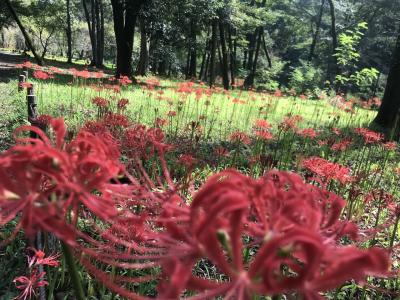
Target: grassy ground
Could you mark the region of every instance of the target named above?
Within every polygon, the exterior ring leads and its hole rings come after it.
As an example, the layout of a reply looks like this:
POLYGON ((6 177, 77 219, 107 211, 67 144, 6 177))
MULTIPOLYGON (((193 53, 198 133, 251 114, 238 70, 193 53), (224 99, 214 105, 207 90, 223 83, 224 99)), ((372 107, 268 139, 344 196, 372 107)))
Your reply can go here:
MULTIPOLYGON (((221 91, 213 91, 210 96, 202 95, 200 99, 196 98, 195 90, 203 90, 207 88, 196 85, 191 88, 194 92, 184 93, 178 91, 179 87, 175 82, 162 80, 156 90, 149 89, 147 85, 123 87, 117 94, 111 89, 104 89, 99 92, 97 84, 88 88, 87 83, 80 82, 69 84, 33 81, 35 85, 38 104, 38 111, 42 114, 49 114, 57 117, 64 116, 70 126, 78 127, 88 120, 97 118, 97 108, 92 102, 93 97, 101 97, 111 100, 115 105, 118 99, 124 98, 129 100, 126 114, 132 121, 149 125, 153 125, 156 118, 165 118, 171 121, 170 127, 177 128, 181 132, 193 121, 199 121, 210 138, 225 139, 228 135, 237 130, 249 133, 256 119, 266 119, 272 124, 279 124, 287 114, 300 115, 303 119, 299 127, 358 127, 368 126, 376 112, 356 107, 353 113, 345 112, 330 104, 327 99, 321 100, 303 100, 298 97, 277 97, 269 94, 244 91, 232 91, 228 93, 221 91), (178 114, 172 118, 168 116, 169 111, 173 111, 178 114)), ((16 89, 17 84, 15 80, 8 85, 8 90, 14 91, 12 97, 23 103, 24 99, 24 93, 17 94, 16 89)))
MULTIPOLYGON (((207 178, 219 170, 234 167, 257 178, 272 168, 295 171, 314 184, 319 185, 325 181, 327 189, 340 195, 348 202, 342 213, 342 219, 352 220, 363 230, 377 229, 382 225, 383 229, 369 240, 357 243, 358 247, 367 248, 373 244, 388 248, 391 243, 399 244, 398 230, 393 223, 395 217, 390 206, 377 196, 389 193, 393 196, 393 205, 399 205, 399 192, 397 183, 400 178, 400 157, 397 143, 390 150, 384 141, 367 142, 366 138, 355 132, 355 128, 368 126, 376 114, 374 110, 361 108, 358 104, 353 106, 337 97, 326 97, 322 99, 311 99, 301 96, 281 96, 275 94, 236 90, 228 92, 218 89, 209 89, 203 85, 152 78, 138 78, 138 84, 119 85, 107 78, 101 80, 95 79, 74 78, 69 75, 55 75, 55 78, 43 81, 32 78, 31 71, 29 82, 33 83, 38 105, 38 113, 65 118, 72 137, 89 120, 105 125, 103 117, 112 112, 119 116, 127 116, 132 126, 137 123, 161 127, 166 135, 166 141, 173 146, 166 156, 173 180, 179 183, 189 178, 193 181, 196 190, 207 178), (327 176, 334 174, 337 166, 345 168, 353 180, 344 183, 337 179, 327 181, 322 177, 317 181, 303 163, 310 157, 319 157, 334 163, 327 171, 327 176), (190 155, 194 160, 194 167, 189 171, 180 161, 182 155, 190 155), (117 107, 121 99, 129 100, 125 109, 117 107), (272 135, 261 139, 258 134, 263 125, 263 132, 272 135), (105 101, 105 106, 93 103, 96 97, 105 101), (259 121, 267 120, 269 125, 259 121)), ((16 80, 0 84, 0 121, 1 131, 0 142, 3 149, 10 146, 12 129, 26 122, 26 90, 18 92, 16 80)), ((365 288, 352 281, 325 295, 330 299, 393 299, 399 283, 397 278, 382 280, 369 278, 368 283, 382 289, 365 288)), ((119 299, 83 271, 85 289, 92 291, 94 298, 107 299, 119 299)), ((210 261, 199 261, 194 271, 213 278, 225 278, 210 261)), ((65 261, 57 271, 62 274, 62 281, 59 277, 50 278, 57 290, 65 295, 72 294, 70 282, 64 279, 65 261)), ((151 178, 158 178, 159 167, 155 158, 150 155, 143 162, 143 166, 149 173, 151 178)), ((120 124, 105 124, 119 142, 123 140, 126 129, 120 124)), ((132 287, 136 292, 154 296, 154 282, 132 287)), ((24 267, 20 261, 17 267, 6 263, 0 271, 0 278, 12 269, 14 273, 23 272, 24 267)), ((2 259, 14 260, 12 253, 21 252, 21 247, 16 240, 2 259)), ((399 252, 396 247, 391 253, 393 270, 399 271, 399 252)), ((0 287, 0 296, 5 294, 4 290, 13 288, 11 284, 0 287)), ((122 149, 124 160, 129 160, 128 154, 122 149)), ((119 275, 127 275, 122 268, 119 275)), ((86 226, 83 217, 81 226, 86 226)), ((105 267, 106 272, 111 272, 109 267, 105 267)))

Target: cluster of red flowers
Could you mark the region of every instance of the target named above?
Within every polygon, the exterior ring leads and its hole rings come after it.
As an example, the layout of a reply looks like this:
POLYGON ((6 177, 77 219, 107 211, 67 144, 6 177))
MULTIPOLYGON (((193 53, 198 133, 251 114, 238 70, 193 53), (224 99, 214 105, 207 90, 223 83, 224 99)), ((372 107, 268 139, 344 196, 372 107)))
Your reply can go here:
POLYGON ((46 80, 54 77, 50 74, 46 72, 39 70, 37 70, 33 72, 33 74, 34 78, 42 80, 46 80))
POLYGON ((235 131, 229 136, 229 140, 234 143, 242 143, 246 145, 248 145, 251 143, 251 139, 250 138, 246 133, 239 131, 235 131))
POLYGON ((100 108, 105 108, 109 105, 109 101, 102 97, 96 97, 92 99, 92 103, 100 108))
POLYGON ((50 266, 55 267, 59 265, 58 259, 59 255, 54 255, 46 257, 44 251, 34 249, 30 248, 34 253, 33 257, 28 257, 28 268, 29 272, 28 276, 22 276, 16 277, 13 281, 15 284, 17 289, 21 290, 21 294, 14 299, 23 299, 21 300, 32 299, 36 294, 36 290, 41 287, 48 285, 48 282, 43 279, 47 272, 39 271, 39 266, 50 266))
MULTIPOLYGON (((320 292, 334 289, 350 279, 361 280, 367 275, 386 275, 389 267, 387 251, 376 248, 361 250, 354 246, 342 246, 339 241, 342 237, 357 238, 357 226, 351 222, 338 220, 346 201, 336 195, 321 188, 304 183, 301 177, 292 173, 272 171, 258 180, 248 177, 234 170, 226 171, 213 176, 187 199, 170 177, 163 153, 165 149, 162 130, 139 125, 126 130, 122 146, 133 151, 153 147, 157 150, 165 182, 160 178, 153 182, 138 158, 134 158, 137 163, 133 175, 128 174, 120 162, 117 144, 82 129, 70 143, 64 141, 66 129, 62 120, 52 118, 50 122, 55 138, 53 142, 37 128, 25 126, 17 130, 16 134, 27 130, 36 132, 41 139, 18 138, 18 144, 0 155, 0 227, 19 217, 15 233, 21 228, 31 238, 39 230, 50 232, 77 250, 76 255, 88 272, 124 298, 139 299, 139 295, 126 289, 125 283, 143 282, 157 280, 158 298, 163 299, 180 299, 185 291, 194 291, 198 299, 208 299, 220 296, 227 298, 249 299, 256 295, 296 294, 308 299, 320 299, 320 292), (117 275, 113 279, 99 267, 102 263, 126 269, 145 269, 161 267, 161 274, 150 276, 132 277, 117 275), (219 281, 197 275, 194 268, 203 261, 207 261, 216 267, 223 275, 219 281), (79 230, 78 218, 85 219, 85 227, 92 226, 92 230, 83 232, 79 230), (121 175, 127 176, 129 182, 124 184, 119 181, 121 175), (106 226, 97 226, 101 221, 106 226)), ((317 158, 307 163, 317 174, 347 182, 348 175, 343 168, 317 158)), ((21 289, 31 290, 45 284, 39 273, 37 278, 21 285, 21 289)), ((194 163, 192 157, 185 156, 180 159, 187 165, 194 163)), ((37 255, 31 265, 46 261, 42 255, 37 255)))
POLYGON ((316 131, 312 128, 306 128, 301 130, 300 131, 299 129, 298 134, 301 136, 305 138, 308 138, 313 139, 317 137, 318 135, 316 131))
POLYGON ((297 124, 303 120, 303 118, 302 117, 298 115, 294 115, 294 116, 289 115, 287 116, 286 116, 279 126, 280 130, 287 131, 291 129, 295 129, 297 128, 297 124))
POLYGON ((379 133, 372 131, 366 128, 357 128, 353 131, 359 135, 363 137, 365 143, 368 144, 375 144, 381 142, 383 139, 383 135, 379 133))
POLYGON ((312 158, 305 159, 302 164, 304 168, 310 171, 316 175, 325 182, 328 182, 332 180, 336 180, 343 184, 350 183, 353 179, 350 174, 349 168, 340 165, 326 160, 322 158, 318 157, 310 157, 312 158))

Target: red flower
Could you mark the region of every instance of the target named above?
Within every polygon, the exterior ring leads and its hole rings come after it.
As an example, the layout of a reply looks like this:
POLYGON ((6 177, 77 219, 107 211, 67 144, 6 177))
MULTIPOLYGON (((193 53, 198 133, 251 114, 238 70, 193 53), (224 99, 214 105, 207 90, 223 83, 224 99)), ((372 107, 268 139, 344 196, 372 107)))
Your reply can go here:
POLYGON ((232 142, 237 143, 242 143, 246 145, 248 145, 252 142, 251 141, 249 137, 246 133, 239 131, 235 131, 229 136, 229 140, 232 142))
POLYGON ((353 179, 350 175, 350 171, 349 169, 338 164, 333 163, 326 160, 322 158, 316 157, 312 157, 303 161, 303 167, 307 169, 315 174, 325 181, 337 180, 343 184, 350 183, 353 179))
POLYGON ((279 89, 275 91, 274 96, 277 97, 282 97, 282 93, 279 89))
POLYGON ((255 130, 254 133, 256 136, 262 140, 269 140, 273 139, 273 135, 269 132, 265 130, 255 130))
POLYGON ((126 76, 121 76, 123 77, 120 77, 118 81, 119 81, 119 83, 123 86, 125 86, 132 83, 132 80, 128 79, 130 78, 126 76))
POLYGON ((192 155, 188 154, 184 154, 180 156, 178 162, 184 166, 188 168, 192 167, 195 164, 196 160, 192 155))
POLYGON ((389 142, 382 144, 383 148, 387 150, 392 151, 397 149, 397 143, 395 142, 389 142))
POLYGON ((175 117, 177 115, 176 111, 169 111, 167 114, 167 116, 171 117, 175 117))
POLYGON ((96 97, 92 99, 92 103, 97 106, 101 108, 104 108, 108 106, 109 104, 108 100, 105 99, 101 97, 96 97))
POLYGON ((345 151, 352 143, 352 141, 350 140, 342 140, 342 141, 335 143, 331 146, 331 150, 336 151, 345 151))
POLYGON ((290 115, 284 118, 284 119, 279 126, 280 129, 284 131, 287 131, 291 129, 296 129, 297 123, 298 123, 304 119, 299 115, 291 116, 290 115))
POLYGON ((28 259, 28 265, 30 269, 32 266, 43 265, 53 266, 57 266, 59 265, 59 261, 56 259, 58 259, 60 255, 59 254, 55 255, 50 255, 52 256, 45 257, 45 253, 43 251, 30 248, 35 252, 33 253, 35 253, 33 257, 28 259))
POLYGON ((372 131, 366 128, 358 128, 354 130, 355 132, 363 137, 366 144, 373 144, 378 143, 383 140, 383 135, 379 133, 372 131))
POLYGON ((307 137, 313 139, 317 137, 318 135, 315 131, 314 129, 310 128, 305 128, 307 129, 303 129, 299 131, 298 132, 299 135, 306 138, 307 137))
POLYGON ((370 274, 386 275, 389 265, 387 252, 379 249, 360 250, 352 246, 342 246, 337 242, 344 234, 354 236, 357 230, 349 223, 338 220, 345 201, 335 195, 303 183, 300 177, 291 173, 273 172, 257 180, 252 179, 232 170, 220 173, 208 179, 193 199, 188 211, 176 194, 166 203, 161 223, 166 229, 165 234, 160 234, 158 244, 165 245, 166 255, 161 259, 162 275, 158 291, 161 298, 179 298, 184 290, 196 290, 198 299, 208 299, 223 296, 228 299, 234 297, 249 299, 257 295, 272 295, 297 292, 301 296, 311 299, 317 299, 320 291, 330 290, 350 279, 361 279, 370 274), (217 282, 197 276, 193 272, 194 267, 200 260, 205 260, 216 267, 227 279, 217 282), (253 252, 252 257, 246 256, 249 250, 253 252), (250 237, 250 242, 246 242, 245 236, 250 237))
POLYGON ((129 101, 130 100, 126 99, 123 98, 119 100, 117 104, 118 109, 123 110, 121 109, 125 109, 129 102, 129 101))
POLYGON ((18 216, 19 221, 15 230, 22 228, 27 236, 31 238, 40 230, 51 232, 66 243, 76 246, 77 228, 73 225, 77 220, 79 207, 83 207, 104 221, 116 216, 115 202, 108 191, 109 182, 118 175, 123 168, 118 161, 119 154, 114 144, 110 143, 106 144, 99 138, 82 130, 70 144, 66 144, 64 140, 66 129, 62 119, 51 119, 50 124, 56 137, 53 143, 37 127, 25 126, 17 129, 16 133, 24 131, 32 131, 37 133, 41 139, 18 138, 16 145, 0 155, 0 162, 2 166, 0 170, 0 226, 5 225, 18 216), (70 211, 73 213, 72 224, 66 221, 70 211))
POLYGON ((33 74, 34 78, 42 80, 46 80, 50 78, 54 78, 51 75, 43 71, 39 70, 36 71, 35 70, 33 74))
POLYGON ((43 279, 46 273, 44 272, 37 274, 38 273, 33 273, 30 277, 22 276, 16 278, 12 281, 15 283, 17 289, 21 290, 21 294, 14 299, 22 299, 24 300, 28 299, 32 299, 35 295, 36 297, 36 292, 35 290, 40 287, 48 285, 48 282, 43 279))
POLYGON ((262 119, 259 119, 255 121, 254 127, 262 129, 269 129, 273 126, 267 121, 262 119))

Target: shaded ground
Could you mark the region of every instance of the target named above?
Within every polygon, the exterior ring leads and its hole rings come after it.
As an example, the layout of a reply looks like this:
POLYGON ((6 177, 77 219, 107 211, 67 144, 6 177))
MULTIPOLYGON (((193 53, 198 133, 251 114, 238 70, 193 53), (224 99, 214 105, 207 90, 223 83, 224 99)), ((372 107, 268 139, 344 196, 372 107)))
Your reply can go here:
POLYGON ((28 57, 16 53, 12 53, 0 51, 0 82, 8 82, 13 79, 17 79, 18 70, 16 69, 16 65, 22 63, 28 59, 28 57))
MULTIPOLYGON (((18 75, 19 71, 16 67, 16 65, 28 60, 35 64, 34 59, 26 55, 19 53, 14 53, 6 51, 0 51, 0 82, 8 82, 11 80, 16 80, 18 75)), ((86 68, 92 71, 96 69, 91 67, 80 64, 76 64, 74 63, 70 64, 66 62, 59 61, 47 59, 45 59, 45 66, 54 66, 60 68, 68 69, 69 68, 84 69, 86 68)), ((106 73, 110 73, 113 71, 106 68, 102 70, 106 73)))

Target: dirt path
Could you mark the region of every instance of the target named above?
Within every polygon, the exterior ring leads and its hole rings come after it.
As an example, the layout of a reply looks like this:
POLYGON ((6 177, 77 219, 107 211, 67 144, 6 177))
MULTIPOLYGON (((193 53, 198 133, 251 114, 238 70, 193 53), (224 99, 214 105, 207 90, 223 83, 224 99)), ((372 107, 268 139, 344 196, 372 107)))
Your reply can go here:
POLYGON ((11 80, 12 79, 16 79, 17 77, 18 71, 16 67, 17 64, 20 64, 27 60, 27 57, 22 56, 21 54, 5 52, 0 51, 0 82, 7 82, 11 80))

